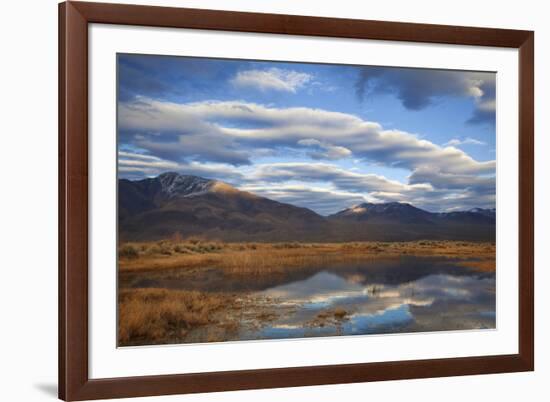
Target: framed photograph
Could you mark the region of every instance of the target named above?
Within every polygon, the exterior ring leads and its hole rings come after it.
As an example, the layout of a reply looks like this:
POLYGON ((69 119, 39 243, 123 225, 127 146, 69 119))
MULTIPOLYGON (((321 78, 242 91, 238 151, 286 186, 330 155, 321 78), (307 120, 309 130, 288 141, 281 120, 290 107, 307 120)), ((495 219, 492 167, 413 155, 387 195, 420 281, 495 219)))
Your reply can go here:
POLYGON ((65 2, 59 9, 59 397, 65 401, 524 371, 534 370, 533 186, 534 32, 524 31, 129 5, 65 2))

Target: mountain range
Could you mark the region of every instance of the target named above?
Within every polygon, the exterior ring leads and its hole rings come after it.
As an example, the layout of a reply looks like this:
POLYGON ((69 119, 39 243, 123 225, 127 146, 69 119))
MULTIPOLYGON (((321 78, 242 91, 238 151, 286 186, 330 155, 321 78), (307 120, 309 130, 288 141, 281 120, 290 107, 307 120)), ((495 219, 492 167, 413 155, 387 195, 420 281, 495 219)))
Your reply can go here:
POLYGON ((353 206, 327 217, 322 216, 309 209, 280 202, 237 189, 221 181, 169 172, 156 177, 133 181, 121 178, 118 183, 118 206, 119 238, 123 241, 146 241, 167 238, 178 232, 184 237, 193 236, 226 241, 259 241, 272 242, 295 241, 324 242, 357 241, 400 241, 426 239, 468 240, 475 241, 495 241, 496 210, 476 208, 469 210, 444 213, 434 213, 423 210, 407 203, 365 203, 353 206))

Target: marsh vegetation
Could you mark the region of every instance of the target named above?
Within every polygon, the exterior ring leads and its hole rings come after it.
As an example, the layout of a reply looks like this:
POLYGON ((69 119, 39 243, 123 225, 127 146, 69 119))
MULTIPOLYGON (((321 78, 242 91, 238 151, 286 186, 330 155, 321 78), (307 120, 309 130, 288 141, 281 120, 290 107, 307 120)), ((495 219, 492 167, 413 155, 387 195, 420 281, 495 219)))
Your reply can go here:
POLYGON ((491 327, 495 317, 482 318, 494 309, 495 243, 438 241, 391 242, 307 243, 286 242, 276 243, 228 243, 192 237, 184 239, 177 235, 163 241, 123 243, 119 248, 119 346, 154 344, 198 342, 338 334, 371 333, 491 327), (447 312, 448 321, 422 320, 428 306, 435 308, 442 299, 450 306, 446 292, 454 292, 452 301, 460 313, 453 319, 451 310, 447 312), (439 280, 442 294, 436 294, 429 280, 439 280), (389 311, 391 316, 381 325, 377 320, 389 311), (468 280, 469 290, 462 287, 463 280, 468 280), (464 295, 459 304, 455 294, 464 295), (394 311, 396 306, 407 309, 394 311), (479 294, 474 294, 479 284, 479 294))

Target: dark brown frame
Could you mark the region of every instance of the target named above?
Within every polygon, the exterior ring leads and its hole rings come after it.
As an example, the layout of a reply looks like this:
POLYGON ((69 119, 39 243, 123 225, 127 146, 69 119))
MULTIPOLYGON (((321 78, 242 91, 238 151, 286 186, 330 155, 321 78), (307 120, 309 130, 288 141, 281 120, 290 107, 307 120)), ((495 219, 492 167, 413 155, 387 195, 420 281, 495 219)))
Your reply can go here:
POLYGON ((59 398, 66 400, 77 400, 284 387, 404 379, 527 371, 534 370, 534 148, 534 32, 527 31, 342 19, 160 7, 78 2, 67 2, 59 5, 59 398), (504 47, 519 49, 519 302, 519 354, 507 355, 286 368, 119 378, 89 379, 88 367, 88 28, 89 23, 98 23, 300 35, 504 47))

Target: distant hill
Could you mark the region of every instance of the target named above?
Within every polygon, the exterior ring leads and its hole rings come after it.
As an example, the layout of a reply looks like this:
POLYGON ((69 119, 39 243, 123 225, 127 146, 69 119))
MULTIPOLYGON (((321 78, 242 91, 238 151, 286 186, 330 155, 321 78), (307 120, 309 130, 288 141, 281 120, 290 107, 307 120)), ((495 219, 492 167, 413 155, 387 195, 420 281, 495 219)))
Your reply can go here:
POLYGON ((458 211, 443 213, 432 213, 413 206, 407 203, 391 202, 378 204, 370 203, 363 203, 341 211, 328 217, 330 221, 341 225, 341 231, 351 230, 355 232, 358 239, 367 240, 401 241, 427 239, 454 240, 489 241, 495 241, 495 234, 496 210, 478 208, 466 211, 458 211))
POLYGON ((348 208, 328 217, 333 220, 341 220, 359 222, 366 222, 384 224, 440 224, 456 222, 460 223, 477 224, 494 224, 496 217, 496 210, 476 208, 465 211, 458 211, 443 213, 432 213, 418 208, 408 203, 390 202, 388 203, 364 203, 348 208))
POLYGON ((382 224, 433 224, 434 214, 415 207, 407 203, 389 202, 391 203, 381 203, 377 204, 371 203, 363 203, 341 211, 328 217, 329 219, 356 222, 366 222, 382 224))
POLYGON ((346 209, 328 217, 324 217, 308 209, 276 201, 237 189, 225 183, 200 177, 173 173, 164 173, 157 177, 135 181, 121 179, 118 184, 119 214, 119 236, 122 241, 155 240, 169 237, 178 232, 184 237, 195 236, 226 241, 305 241, 316 242, 377 240, 382 241, 396 241, 428 239, 495 241, 495 210, 476 209, 446 213, 432 213, 405 203, 365 203, 346 209))

